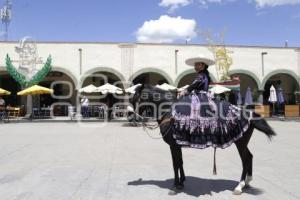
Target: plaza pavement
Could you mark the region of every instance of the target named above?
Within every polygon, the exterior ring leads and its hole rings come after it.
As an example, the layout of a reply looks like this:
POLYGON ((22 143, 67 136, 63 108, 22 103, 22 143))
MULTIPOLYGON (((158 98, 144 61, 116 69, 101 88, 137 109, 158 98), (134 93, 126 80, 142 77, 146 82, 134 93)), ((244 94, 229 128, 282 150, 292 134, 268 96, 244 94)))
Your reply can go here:
POLYGON ((129 127, 125 122, 104 123, 96 122, 74 123, 70 122, 50 123, 16 123, 0 124, 0 200, 96 200, 109 199, 114 200, 203 199, 229 199, 249 200, 253 199, 272 200, 289 200, 300 199, 300 162, 299 158, 300 150, 300 123, 291 121, 269 121, 278 134, 271 143, 263 133, 255 131, 249 145, 254 157, 254 179, 250 187, 240 196, 232 196, 232 191, 241 175, 241 162, 235 146, 222 150, 217 150, 217 162, 218 176, 212 175, 213 159, 213 149, 200 150, 190 149, 183 150, 185 172, 187 176, 184 191, 175 196, 168 196, 169 188, 172 184, 173 173, 169 148, 161 139, 152 139, 160 136, 155 132, 145 133, 141 127, 129 127))

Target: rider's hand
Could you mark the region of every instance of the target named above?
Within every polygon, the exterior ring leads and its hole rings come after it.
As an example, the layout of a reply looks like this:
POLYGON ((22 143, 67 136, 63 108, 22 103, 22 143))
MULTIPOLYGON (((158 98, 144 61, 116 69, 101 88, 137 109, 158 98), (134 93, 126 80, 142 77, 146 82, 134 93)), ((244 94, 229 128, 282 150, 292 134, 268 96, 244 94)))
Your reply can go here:
POLYGON ((187 94, 186 90, 184 90, 179 93, 178 94, 177 98, 179 98, 186 95, 187 94))

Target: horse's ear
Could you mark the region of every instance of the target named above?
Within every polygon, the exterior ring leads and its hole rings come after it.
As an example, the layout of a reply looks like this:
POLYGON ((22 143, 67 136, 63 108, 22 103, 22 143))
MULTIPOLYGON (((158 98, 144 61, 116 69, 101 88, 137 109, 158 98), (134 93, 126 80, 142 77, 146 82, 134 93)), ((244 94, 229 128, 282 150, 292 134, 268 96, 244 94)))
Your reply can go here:
POLYGON ((140 93, 144 88, 144 84, 140 84, 139 86, 135 88, 135 93, 140 93))

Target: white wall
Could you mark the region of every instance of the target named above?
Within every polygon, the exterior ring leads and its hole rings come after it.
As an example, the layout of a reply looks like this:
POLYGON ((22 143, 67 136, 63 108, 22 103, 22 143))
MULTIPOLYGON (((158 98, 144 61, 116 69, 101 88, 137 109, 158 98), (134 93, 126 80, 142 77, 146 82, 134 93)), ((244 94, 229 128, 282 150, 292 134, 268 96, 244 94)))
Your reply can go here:
MULTIPOLYGON (((122 62, 122 56, 120 44, 116 43, 51 43, 37 43, 39 55, 45 60, 50 53, 53 60, 53 66, 62 68, 75 77, 79 83, 80 78, 79 67, 79 53, 78 49, 82 48, 82 74, 99 67, 104 67, 116 70, 127 79, 130 77, 130 74, 126 74, 121 66, 122 62)), ((153 68, 156 70, 165 72, 174 82, 179 75, 192 67, 185 65, 185 59, 201 54, 204 55, 212 55, 206 46, 194 45, 172 45, 150 44, 135 44, 133 47, 133 60, 125 61, 132 65, 132 70, 130 73, 134 74, 140 70, 147 70, 147 68, 153 68), (175 50, 178 50, 178 73, 175 75, 175 50)), ((262 66, 261 55, 262 52, 267 52, 268 54, 264 56, 265 76, 276 70, 288 70, 297 75, 299 81, 300 65, 300 53, 294 48, 251 47, 228 46, 228 49, 232 51, 233 64, 230 70, 246 70, 252 72, 258 77, 261 83, 263 79, 261 71, 262 66)), ((18 60, 18 55, 15 51, 15 46, 19 46, 19 42, 0 42, 0 70, 5 70, 5 57, 8 52, 12 60, 18 60)), ((215 67, 213 66, 208 70, 216 77, 215 67)), ((124 53, 123 57, 128 55, 124 53)))

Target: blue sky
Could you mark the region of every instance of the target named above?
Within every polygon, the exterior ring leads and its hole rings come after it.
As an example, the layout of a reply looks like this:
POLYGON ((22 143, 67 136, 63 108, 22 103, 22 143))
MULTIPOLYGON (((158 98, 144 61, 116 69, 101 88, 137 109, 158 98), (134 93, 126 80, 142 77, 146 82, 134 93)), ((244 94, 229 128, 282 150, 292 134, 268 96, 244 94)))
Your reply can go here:
MULTIPOLYGON (((285 41, 288 40, 289 46, 300 47, 300 0, 108 0, 87 0, 83 1, 65 0, 13 0, 12 21, 9 28, 9 40, 18 40, 25 36, 30 36, 39 41, 73 41, 102 42, 142 42, 185 43, 186 38, 192 38, 189 42, 194 44, 205 43, 205 38, 197 33, 209 30, 215 35, 226 30, 224 39, 226 44, 238 45, 283 46, 285 41)), ((0 0, 2 8, 4 0, 0 0)), ((2 24, 0 32, 5 28, 2 24)))

